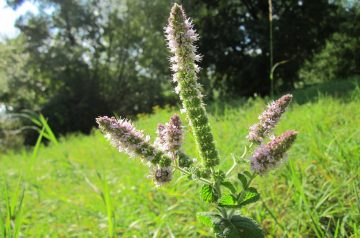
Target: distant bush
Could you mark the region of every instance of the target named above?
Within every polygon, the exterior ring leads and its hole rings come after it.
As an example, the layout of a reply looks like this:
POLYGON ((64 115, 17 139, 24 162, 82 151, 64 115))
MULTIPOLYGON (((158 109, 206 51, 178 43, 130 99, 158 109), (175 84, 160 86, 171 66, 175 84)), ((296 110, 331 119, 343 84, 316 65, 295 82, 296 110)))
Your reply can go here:
POLYGON ((20 148, 23 144, 24 139, 22 135, 18 132, 21 132, 15 128, 19 128, 20 122, 19 120, 10 119, 6 114, 1 114, 1 111, 0 114, 0 152, 3 152, 9 149, 16 149, 20 148))
POLYGON ((354 24, 360 16, 360 8, 354 8, 340 28, 341 31, 333 34, 327 41, 323 49, 317 53, 310 59, 305 62, 302 68, 299 72, 299 79, 306 84, 322 82, 342 78, 346 78, 360 73, 360 28, 359 24, 354 24))
POLYGON ((300 70, 299 75, 300 79, 306 83, 316 83, 341 78, 345 78, 355 74, 360 74, 360 39, 344 34, 339 33, 335 33, 331 39, 327 41, 326 45, 322 51, 315 55, 312 59, 305 62, 304 67, 300 70))

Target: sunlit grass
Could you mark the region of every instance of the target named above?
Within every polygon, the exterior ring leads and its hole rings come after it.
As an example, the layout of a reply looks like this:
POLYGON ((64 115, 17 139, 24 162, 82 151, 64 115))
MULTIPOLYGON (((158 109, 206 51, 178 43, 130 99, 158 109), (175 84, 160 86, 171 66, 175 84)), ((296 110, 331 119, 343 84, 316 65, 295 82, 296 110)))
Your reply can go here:
MULTIPOLYGON (((41 145, 32 161, 32 152, 19 151, 0 156, 1 179, 0 186, 2 191, 6 190, 15 205, 22 200, 20 233, 25 237, 98 237, 114 236, 133 237, 210 237, 209 229, 196 221, 196 212, 208 210, 200 200, 196 187, 192 187, 185 177, 177 177, 167 186, 156 189, 151 181, 147 179, 148 169, 135 159, 131 159, 113 149, 97 131, 90 136, 74 135, 60 139, 59 144, 53 144, 45 148, 41 145), (25 189, 24 200, 21 195, 21 188, 25 189)), ((262 222, 268 237, 360 237, 360 201, 359 197, 360 153, 360 92, 356 91, 345 98, 337 99, 322 97, 315 101, 299 105, 294 103, 279 125, 279 132, 291 128, 300 132, 297 142, 288 155, 288 162, 276 171, 254 180, 262 197, 262 202, 252 205, 249 210, 243 212, 262 222)), ((224 169, 231 166, 231 154, 242 154, 248 127, 256 121, 257 115, 264 109, 265 101, 258 99, 234 106, 221 103, 211 105, 211 121, 224 169)), ((135 123, 137 127, 154 136, 157 123, 166 122, 174 110, 170 109, 160 109, 152 116, 141 116, 135 123)), ((191 133, 187 132, 185 151, 196 157, 191 133)), ((2 221, 8 222, 7 201, 2 199, 0 209, 2 221)), ((244 168, 248 164, 242 164, 239 169, 244 168)))

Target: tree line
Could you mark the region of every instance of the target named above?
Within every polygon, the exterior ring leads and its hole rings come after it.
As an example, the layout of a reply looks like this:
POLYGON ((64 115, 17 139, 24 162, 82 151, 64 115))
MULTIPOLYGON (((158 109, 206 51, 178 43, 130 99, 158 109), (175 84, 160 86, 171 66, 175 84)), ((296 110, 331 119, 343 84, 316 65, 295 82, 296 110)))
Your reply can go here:
MULTIPOLYGON (((169 10, 174 1, 164 0, 112 0, 104 1, 88 0, 84 1, 68 0, 32 0, 38 8, 38 13, 28 13, 18 19, 16 25, 21 33, 17 38, 3 41, 0 45, 1 60, 0 65, 0 100, 10 113, 19 112, 25 109, 43 113, 56 133, 65 133, 75 131, 88 133, 94 125, 96 116, 104 114, 114 114, 120 116, 151 112, 154 105, 176 104, 176 97, 172 90, 171 74, 168 61, 169 56, 163 32, 169 10)), ((262 0, 184 0, 180 1, 194 21, 194 25, 200 35, 199 50, 203 56, 200 78, 207 100, 247 97, 254 95, 268 95, 270 91, 269 74, 270 70, 269 17, 269 2, 262 0)), ((360 15, 359 3, 355 1, 330 0, 272 0, 273 36, 273 62, 286 62, 275 70, 275 91, 280 92, 292 89, 297 85, 346 76, 359 73, 359 42, 360 28, 357 23, 360 15)), ((24 0, 7 0, 7 4, 15 9, 25 2, 24 0)))

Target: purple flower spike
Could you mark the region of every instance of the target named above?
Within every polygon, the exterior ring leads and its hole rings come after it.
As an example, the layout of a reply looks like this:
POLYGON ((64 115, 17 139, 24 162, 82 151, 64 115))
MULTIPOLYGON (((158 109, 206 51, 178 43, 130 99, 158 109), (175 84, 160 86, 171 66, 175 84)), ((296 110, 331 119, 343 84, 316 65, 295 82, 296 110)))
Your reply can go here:
POLYGON ((273 129, 279 121, 282 114, 283 114, 290 103, 292 99, 292 94, 288 94, 283 96, 279 99, 271 103, 267 108, 259 117, 259 123, 258 123, 254 125, 249 128, 249 133, 247 137, 247 139, 251 142, 257 143, 260 144, 263 140, 265 136, 269 136, 273 129))
POLYGON ((156 145, 164 151, 168 153, 173 154, 177 152, 180 148, 182 143, 183 135, 182 126, 180 118, 178 115, 173 115, 170 119, 169 123, 166 123, 166 125, 159 124, 157 130, 158 137, 156 140, 156 145))
POLYGON ((168 166, 171 162, 170 158, 150 144, 150 137, 148 136, 145 137, 141 131, 136 130, 132 123, 130 121, 121 119, 117 120, 116 118, 104 116, 105 117, 98 117, 96 120, 99 125, 100 130, 104 133, 106 138, 110 141, 112 145, 120 151, 128 154, 133 157, 138 156, 144 160, 150 162, 154 164, 158 164, 163 167, 168 166))
POLYGON ((253 155, 250 159, 251 169, 255 172, 262 175, 269 171, 270 169, 275 167, 280 164, 282 160, 285 156, 287 151, 291 146, 294 142, 298 133, 295 131, 286 131, 286 132, 272 140, 268 144, 262 145, 256 149, 253 155))

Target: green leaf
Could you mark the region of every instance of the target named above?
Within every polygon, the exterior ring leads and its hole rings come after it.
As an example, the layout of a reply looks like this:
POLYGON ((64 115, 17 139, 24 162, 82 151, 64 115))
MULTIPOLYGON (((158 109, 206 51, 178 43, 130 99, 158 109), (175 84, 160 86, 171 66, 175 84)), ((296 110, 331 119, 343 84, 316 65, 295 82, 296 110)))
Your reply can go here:
POLYGON ((242 200, 243 201, 239 201, 239 206, 244 206, 251 203, 258 201, 260 199, 260 195, 255 188, 251 187, 249 187, 246 191, 244 196, 242 200))
POLYGON ((248 171, 244 171, 243 174, 247 176, 248 178, 252 178, 253 175, 248 171))
POLYGON ((222 184, 221 185, 227 188, 231 191, 231 193, 235 194, 236 193, 236 189, 232 183, 228 181, 224 181, 220 183, 222 184))
POLYGON ((243 188, 246 189, 248 185, 247 183, 247 179, 245 175, 240 173, 238 175, 238 179, 239 179, 241 183, 243 188))
POLYGON ((198 213, 197 214, 197 218, 200 222, 209 227, 213 227, 215 223, 220 222, 222 218, 219 214, 211 212, 200 212, 198 213))
POLYGON ((205 202, 209 202, 210 203, 215 202, 218 198, 217 194, 215 192, 214 188, 210 185, 205 185, 201 188, 200 195, 201 193, 201 197, 205 202))
POLYGON ((256 222, 249 218, 237 215, 234 215, 230 220, 226 219, 222 219, 219 221, 215 221, 213 226, 216 237, 221 238, 263 238, 265 237, 261 229, 256 222))
POLYGON ((219 206, 222 206, 223 207, 236 205, 236 200, 232 195, 228 194, 223 196, 219 199, 219 206))

